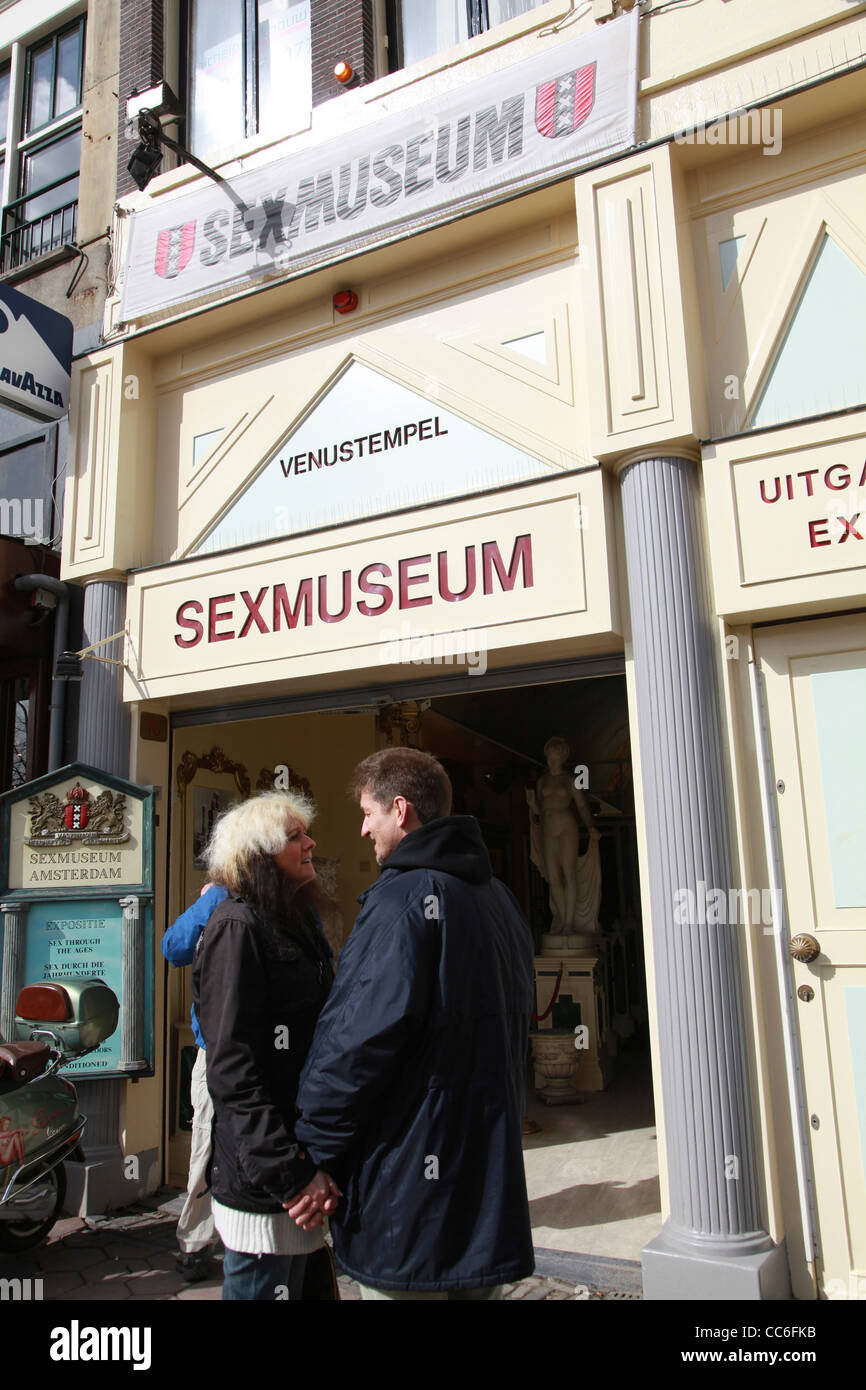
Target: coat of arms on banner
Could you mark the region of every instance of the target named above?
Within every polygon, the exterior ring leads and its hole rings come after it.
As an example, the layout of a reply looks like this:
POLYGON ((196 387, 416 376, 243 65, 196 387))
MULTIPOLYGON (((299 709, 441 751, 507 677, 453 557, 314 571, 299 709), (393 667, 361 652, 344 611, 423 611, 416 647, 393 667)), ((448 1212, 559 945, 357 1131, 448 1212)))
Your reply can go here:
POLYGON ((157 274, 164 278, 174 278, 183 270, 191 258, 195 242, 196 222, 194 220, 162 231, 158 234, 154 267, 157 274))
POLYGON ((30 835, 24 840, 27 845, 34 848, 47 848, 68 845, 74 841, 97 845, 119 844, 129 839, 129 830, 125 827, 126 811, 125 795, 105 789, 92 798, 90 793, 77 782, 66 794, 65 805, 54 792, 49 791, 30 797, 30 835))
POLYGON ((569 135, 583 124, 594 106, 596 62, 585 66, 562 75, 551 81, 539 85, 536 89, 536 127, 543 136, 554 138, 569 135))

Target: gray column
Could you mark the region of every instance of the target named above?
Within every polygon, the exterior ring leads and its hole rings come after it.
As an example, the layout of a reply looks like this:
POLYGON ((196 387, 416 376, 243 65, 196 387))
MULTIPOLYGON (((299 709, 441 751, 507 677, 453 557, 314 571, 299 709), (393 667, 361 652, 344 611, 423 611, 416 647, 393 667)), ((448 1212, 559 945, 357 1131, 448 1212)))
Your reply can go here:
POLYGON ((129 896, 118 900, 122 910, 122 976, 121 1049, 120 1070, 134 1072, 146 1069, 147 1063, 143 1056, 144 1046, 144 924, 140 899, 136 896, 129 896))
POLYGON ((15 1003, 19 992, 24 983, 23 974, 25 959, 27 903, 19 901, 0 902, 0 913, 3 919, 2 950, 2 966, 0 970, 0 1037, 10 1041, 14 1040, 15 1003))
POLYGON ((644 1294, 647 1299, 751 1299, 789 1297, 787 1261, 762 1227, 743 1012, 737 933, 747 929, 727 920, 728 889, 735 886, 726 809, 719 690, 695 463, 687 459, 669 456, 627 462, 621 472, 622 495, 647 846, 661 1073, 671 1210, 661 1234, 643 1250, 644 1294), (722 925, 706 925, 700 886, 725 893, 722 925), (683 912, 682 890, 690 890, 695 910, 683 912))
MULTIPOLYGON (((80 1215, 90 1215, 133 1202, 138 1195, 138 1185, 124 1181, 123 1155, 119 1141, 122 1099, 126 1088, 125 1080, 95 1078, 77 1084, 80 1108, 89 1117, 82 1143, 86 1163, 67 1163, 69 1190, 66 1208, 80 1215)), ((96 768, 124 778, 129 776, 130 716, 122 701, 122 668, 84 657, 82 664, 83 674, 79 715, 77 759, 96 768)), ((123 581, 97 580, 87 585, 84 599, 83 648, 121 631, 124 625, 126 585, 123 581)), ((125 646, 122 639, 97 649, 97 655, 121 659, 125 646)))
MULTIPOLYGON (((83 672, 78 737, 78 759, 94 767, 121 777, 129 777, 130 715, 122 700, 122 668, 85 657, 82 663, 83 672)), ((122 630, 124 625, 126 586, 121 581, 97 580, 87 586, 84 599, 83 646, 87 647, 122 630)), ((118 659, 122 658, 125 643, 121 639, 98 649, 97 655, 118 659)))

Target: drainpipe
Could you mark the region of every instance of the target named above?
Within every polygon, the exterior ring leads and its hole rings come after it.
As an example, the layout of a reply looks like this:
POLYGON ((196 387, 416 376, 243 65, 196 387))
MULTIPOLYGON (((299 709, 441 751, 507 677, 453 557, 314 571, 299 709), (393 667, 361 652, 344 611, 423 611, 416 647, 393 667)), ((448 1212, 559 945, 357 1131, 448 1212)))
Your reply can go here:
POLYGON ((69 588, 65 583, 50 576, 38 574, 18 576, 14 581, 14 587, 21 592, 32 592, 40 588, 54 595, 58 599, 55 614, 50 712, 48 772, 53 771, 61 766, 63 742, 66 681, 55 674, 59 656, 66 649, 69 605, 69 588))

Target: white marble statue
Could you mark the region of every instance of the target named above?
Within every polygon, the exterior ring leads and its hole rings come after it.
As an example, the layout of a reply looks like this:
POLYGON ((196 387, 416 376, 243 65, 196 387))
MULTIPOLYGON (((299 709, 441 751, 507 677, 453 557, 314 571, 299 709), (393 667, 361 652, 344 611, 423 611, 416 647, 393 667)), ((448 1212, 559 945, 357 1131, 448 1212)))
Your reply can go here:
POLYGON ((549 770, 539 777, 536 788, 527 790, 531 830, 530 858, 549 885, 552 922, 550 935, 596 934, 601 896, 601 869, 598 845, 600 837, 592 819, 587 799, 565 767, 571 749, 563 737, 553 736, 543 747, 549 770), (584 855, 579 855, 579 829, 571 806, 589 831, 589 843, 584 855))

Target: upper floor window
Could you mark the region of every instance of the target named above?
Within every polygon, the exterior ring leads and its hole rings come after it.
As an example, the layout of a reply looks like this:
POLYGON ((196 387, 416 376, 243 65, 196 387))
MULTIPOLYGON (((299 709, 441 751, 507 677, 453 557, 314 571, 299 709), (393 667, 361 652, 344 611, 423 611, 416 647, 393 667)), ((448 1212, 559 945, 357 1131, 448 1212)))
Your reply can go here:
POLYGON ((254 135, 278 135, 298 127, 311 110, 310 0, 295 4, 290 0, 191 0, 189 34, 189 137, 191 150, 201 157, 254 135))
POLYGON ((2 233, 2 271, 13 270, 75 239, 78 198, 85 21, 84 16, 27 48, 23 54, 23 77, 17 97, 11 86, 12 64, 0 68, 0 175, 5 198, 2 233))
POLYGON ((513 19, 535 8, 546 0, 387 0, 387 21, 389 40, 389 64, 392 71, 424 59, 509 20, 513 19))

